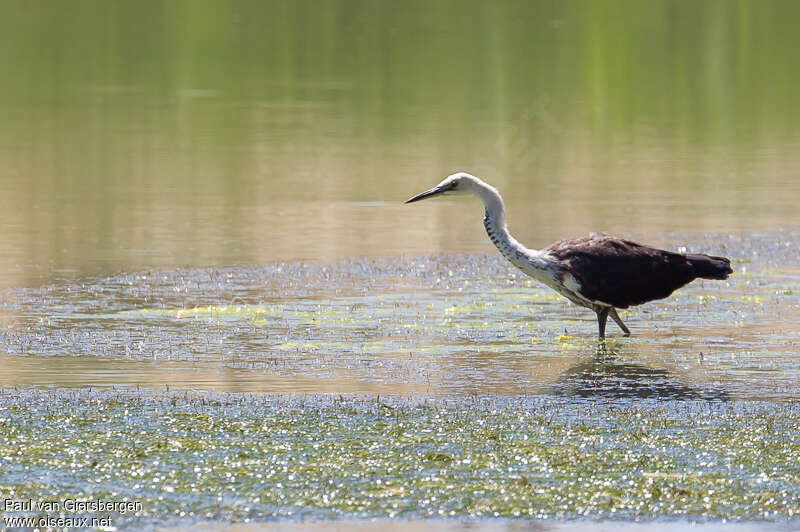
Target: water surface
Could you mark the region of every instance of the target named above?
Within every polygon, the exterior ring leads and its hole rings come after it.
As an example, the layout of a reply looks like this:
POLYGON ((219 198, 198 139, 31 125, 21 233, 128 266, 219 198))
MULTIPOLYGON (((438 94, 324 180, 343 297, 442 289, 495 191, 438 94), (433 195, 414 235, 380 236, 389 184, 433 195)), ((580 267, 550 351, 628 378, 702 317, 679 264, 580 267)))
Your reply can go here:
POLYGON ((750 2, 446 1, 398 3, 367 0, 205 2, 201 1, 79 2, 5 2, 0 22, 0 213, 0 492, 15 497, 143 497, 145 514, 119 520, 120 526, 194 526, 307 518, 349 527, 352 519, 404 517, 391 526, 414 528, 421 518, 453 516, 439 528, 552 528, 553 519, 645 519, 653 530, 707 519, 765 520, 790 529, 797 520, 800 284, 800 109, 797 104, 800 3, 792 1, 750 2), (678 251, 709 252, 732 257, 735 273, 727 282, 696 282, 672 297, 622 314, 634 335, 624 340, 610 323, 611 341, 598 353, 595 318, 509 267, 485 237, 478 201, 445 199, 406 206, 401 202, 460 169, 497 185, 506 198, 511 232, 529 247, 540 248, 557 239, 602 230, 678 251))
POLYGON ((0 75, 4 81, 0 115, 0 286, 31 286, 59 279, 161 268, 263 265, 269 262, 493 251, 484 235, 478 202, 440 202, 402 207, 400 202, 456 170, 467 170, 496 184, 506 196, 512 232, 529 247, 542 247, 560 238, 602 230, 680 246, 667 233, 739 234, 799 226, 795 205, 800 194, 800 111, 796 105, 798 35, 794 22, 800 14, 797 2, 517 2, 439 1, 399 6, 391 2, 332 0, 324 2, 246 1, 232 3, 147 1, 134 4, 85 1, 70 4, 13 2, 6 6, 0 29, 9 44, 0 50, 0 75))
POLYGON ((441 399, 426 397, 409 399, 368 396, 296 395, 28 389, 0 392, 0 451, 5 463, 0 472, 0 485, 13 500, 99 500, 139 501, 137 511, 112 515, 114 526, 141 527, 156 524, 189 527, 200 520, 211 524, 313 521, 365 519, 442 519, 486 521, 487 526, 518 528, 547 526, 554 520, 585 520, 589 529, 599 520, 655 522, 668 519, 682 528, 692 521, 712 521, 709 529, 726 519, 744 523, 771 520, 763 529, 795 528, 800 510, 800 441, 798 404, 641 400, 636 402, 531 396, 441 399))
POLYGON ((498 255, 345 260, 328 266, 295 262, 256 268, 157 270, 53 284, 31 289, 10 289, 2 293, 0 344, 5 371, 0 376, 0 385, 190 388, 265 392, 460 395, 547 393, 622 398, 797 400, 800 380, 796 355, 800 309, 799 233, 781 232, 757 237, 712 237, 698 241, 689 248, 733 255, 735 274, 727 281, 697 281, 665 299, 621 313, 634 335, 623 339, 615 325, 609 324, 609 343, 599 353, 594 313, 576 306, 512 268, 498 255))

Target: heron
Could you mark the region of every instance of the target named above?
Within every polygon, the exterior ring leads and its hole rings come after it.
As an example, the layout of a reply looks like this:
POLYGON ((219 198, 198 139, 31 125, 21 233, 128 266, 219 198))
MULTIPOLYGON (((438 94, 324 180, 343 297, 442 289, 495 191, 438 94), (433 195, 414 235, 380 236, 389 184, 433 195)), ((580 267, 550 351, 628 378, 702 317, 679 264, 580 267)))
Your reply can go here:
POLYGON ((405 203, 447 195, 476 195, 485 207, 484 225, 489 238, 507 260, 526 274, 548 286, 575 304, 593 310, 597 316, 599 340, 604 340, 607 320, 609 315, 627 337, 631 332, 616 311, 667 297, 677 289, 698 278, 724 280, 733 272, 728 258, 701 254, 684 254, 658 249, 602 233, 593 233, 584 237, 560 240, 541 250, 526 248, 508 232, 503 199, 496 188, 469 173, 459 172, 449 176, 436 186, 410 198, 405 203))

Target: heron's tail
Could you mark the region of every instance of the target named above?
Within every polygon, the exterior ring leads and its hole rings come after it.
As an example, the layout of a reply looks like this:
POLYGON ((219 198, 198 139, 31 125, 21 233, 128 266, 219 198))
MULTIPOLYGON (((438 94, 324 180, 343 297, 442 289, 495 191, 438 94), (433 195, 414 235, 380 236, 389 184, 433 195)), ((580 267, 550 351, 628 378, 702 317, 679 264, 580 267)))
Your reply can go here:
POLYGON ((730 265, 730 260, 724 257, 712 256, 701 254, 691 254, 686 256, 693 268, 695 275, 699 278, 723 280, 727 278, 733 271, 730 265))

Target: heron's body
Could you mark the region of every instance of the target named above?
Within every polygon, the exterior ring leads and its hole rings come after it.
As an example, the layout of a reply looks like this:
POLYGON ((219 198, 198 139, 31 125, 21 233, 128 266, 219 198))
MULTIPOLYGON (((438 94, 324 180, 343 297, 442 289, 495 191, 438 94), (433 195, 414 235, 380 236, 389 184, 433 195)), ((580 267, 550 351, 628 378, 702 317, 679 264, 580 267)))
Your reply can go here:
POLYGON ((597 313, 600 337, 604 338, 606 319, 610 315, 627 336, 629 331, 617 314, 616 308, 625 308, 669 296, 672 292, 697 278, 724 279, 732 272, 728 258, 696 254, 685 255, 642 245, 631 241, 597 233, 581 238, 561 240, 542 250, 528 249, 511 236, 506 225, 503 201, 497 189, 475 177, 465 173, 458 173, 450 176, 436 187, 411 198, 407 203, 446 193, 470 193, 479 197, 485 205, 484 225, 490 239, 505 258, 526 274, 552 288, 574 303, 592 309, 597 313))

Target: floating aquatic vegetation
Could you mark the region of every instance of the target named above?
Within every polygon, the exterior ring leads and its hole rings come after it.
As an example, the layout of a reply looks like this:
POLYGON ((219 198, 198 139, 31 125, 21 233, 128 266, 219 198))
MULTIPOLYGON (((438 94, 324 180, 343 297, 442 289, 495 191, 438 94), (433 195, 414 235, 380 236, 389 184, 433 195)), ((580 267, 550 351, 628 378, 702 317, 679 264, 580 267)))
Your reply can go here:
POLYGON ((7 390, 0 395, 0 491, 13 499, 55 500, 68 498, 141 501, 143 510, 135 515, 115 516, 115 524, 143 524, 168 520, 266 520, 278 518, 417 517, 433 516, 634 519, 687 516, 693 519, 770 520, 796 519, 800 514, 800 413, 797 404, 641 401, 636 403, 538 397, 478 397, 458 399, 255 395, 249 394, 7 390))
MULTIPOLYGON (((141 376, 132 382, 208 387, 239 390, 320 392, 337 390, 376 393, 528 393, 547 390, 596 352, 594 315, 521 274, 495 256, 456 256, 433 258, 355 259, 328 265, 278 263, 264 267, 147 272, 59 283, 38 288, 5 291, 0 302, 0 354, 9 370, 0 377, 0 385, 46 384, 56 375, 62 385, 126 385, 128 372, 141 376), (95 369, 79 368, 74 359, 91 360, 95 369)), ((745 398, 798 399, 800 372, 793 346, 800 342, 800 332, 793 325, 800 316, 800 270, 796 262, 798 246, 776 246, 774 235, 751 240, 740 237, 729 245, 750 260, 745 276, 739 272, 726 283, 694 283, 670 297, 623 313, 635 336, 620 339, 611 323, 609 345, 620 365, 645 364, 655 371, 667 370, 686 385, 745 398)), ((705 243, 694 246, 715 251, 705 243)))

